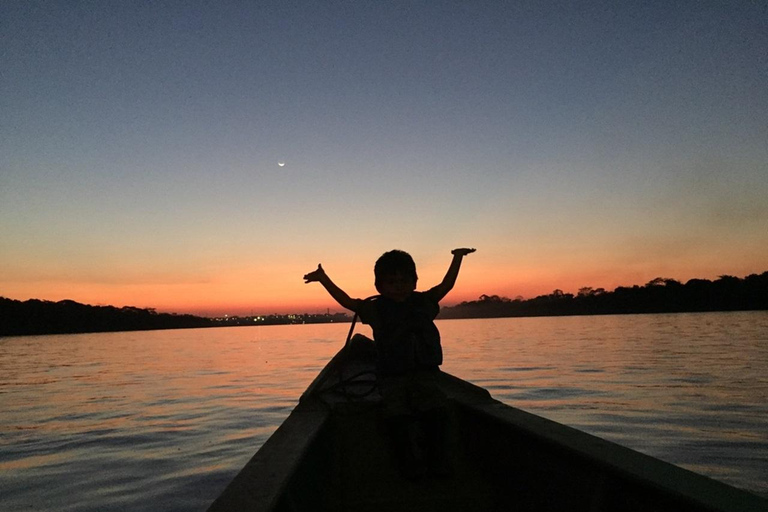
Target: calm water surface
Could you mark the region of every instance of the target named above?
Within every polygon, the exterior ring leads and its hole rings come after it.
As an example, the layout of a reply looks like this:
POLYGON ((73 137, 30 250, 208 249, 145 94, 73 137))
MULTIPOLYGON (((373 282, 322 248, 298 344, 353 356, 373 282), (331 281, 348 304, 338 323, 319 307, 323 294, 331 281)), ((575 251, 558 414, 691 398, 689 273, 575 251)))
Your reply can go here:
MULTIPOLYGON (((348 326, 332 324, 0 338, 0 509, 7 511, 185 511, 204 510, 296 405, 299 395, 343 343, 348 326)), ((487 388, 497 399, 768 497, 768 312, 611 316, 439 321, 446 357, 445 370, 487 388)))

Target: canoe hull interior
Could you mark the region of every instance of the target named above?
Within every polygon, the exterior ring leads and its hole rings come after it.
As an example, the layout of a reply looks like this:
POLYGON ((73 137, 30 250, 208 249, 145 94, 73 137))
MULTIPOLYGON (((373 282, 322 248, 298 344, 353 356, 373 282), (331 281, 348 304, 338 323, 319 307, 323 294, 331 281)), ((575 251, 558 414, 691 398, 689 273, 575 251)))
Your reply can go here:
POLYGON ((317 391, 334 378, 332 370, 325 369, 287 420, 267 442, 210 508, 211 512, 240 510, 309 511, 464 511, 468 510, 575 511, 720 511, 724 512, 768 510, 765 500, 751 494, 587 434, 503 404, 491 398, 485 390, 444 373, 438 375, 439 386, 450 399, 450 475, 428 475, 415 479, 404 475, 378 401, 331 401, 319 399, 317 391))

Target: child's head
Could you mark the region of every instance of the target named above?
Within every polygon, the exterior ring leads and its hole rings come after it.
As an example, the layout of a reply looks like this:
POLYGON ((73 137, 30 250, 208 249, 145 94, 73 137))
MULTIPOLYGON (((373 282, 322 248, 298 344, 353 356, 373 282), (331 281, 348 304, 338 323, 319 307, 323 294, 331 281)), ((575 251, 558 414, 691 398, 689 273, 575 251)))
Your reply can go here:
POLYGON ((414 261, 408 253, 400 250, 393 250, 385 253, 376 261, 374 269, 375 277, 375 286, 377 290, 382 296, 390 298, 394 300, 405 300, 416 288, 416 283, 418 278, 414 261))

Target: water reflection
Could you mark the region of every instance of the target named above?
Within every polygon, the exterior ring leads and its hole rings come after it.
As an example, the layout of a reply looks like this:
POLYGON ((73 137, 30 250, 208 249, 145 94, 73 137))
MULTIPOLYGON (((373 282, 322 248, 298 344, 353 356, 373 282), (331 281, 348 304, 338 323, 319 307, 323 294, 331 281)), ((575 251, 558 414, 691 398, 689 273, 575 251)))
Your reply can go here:
MULTIPOLYGON (((303 390, 342 344, 349 326, 329 324, 10 338, 0 339, 0 489, 5 510, 80 510, 119 509, 164 511, 204 509, 291 411, 303 390)), ((764 418, 768 416, 768 379, 761 373, 768 365, 768 312, 692 315, 656 315, 439 321, 445 348, 445 370, 485 387, 500 400, 766 495, 768 444, 764 418)))
POLYGON ((768 457, 768 439, 764 419, 768 414, 768 382, 762 372, 768 362, 768 313, 764 312, 510 319, 489 320, 480 326, 465 321, 447 321, 439 324, 447 345, 445 369, 489 389, 497 399, 679 464, 768 495, 768 486, 763 477, 768 467, 754 456, 768 457), (483 331, 478 337, 472 329, 483 331))

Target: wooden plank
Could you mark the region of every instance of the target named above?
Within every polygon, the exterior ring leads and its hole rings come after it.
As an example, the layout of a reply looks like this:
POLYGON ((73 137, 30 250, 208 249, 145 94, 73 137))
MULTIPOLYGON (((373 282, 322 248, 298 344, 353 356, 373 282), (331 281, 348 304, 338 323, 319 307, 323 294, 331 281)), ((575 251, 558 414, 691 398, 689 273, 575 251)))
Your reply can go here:
POLYGON ((306 401, 299 404, 284 422, 250 460, 223 492, 208 508, 208 512, 241 511, 269 511, 275 509, 286 486, 328 418, 330 410, 321 403, 306 401))
POLYGON ((360 358, 372 346, 364 344, 339 352, 304 393, 298 406, 211 506, 208 512, 294 510, 464 510, 478 504, 484 509, 621 511, 768 512, 767 501, 760 497, 577 430, 506 405, 492 398, 487 390, 442 372, 435 380, 454 405, 457 431, 457 470, 452 478, 417 482, 404 479, 397 469, 384 439, 376 405, 381 396, 350 401, 350 394, 331 392, 339 377, 348 378, 373 365, 368 356, 360 358))

